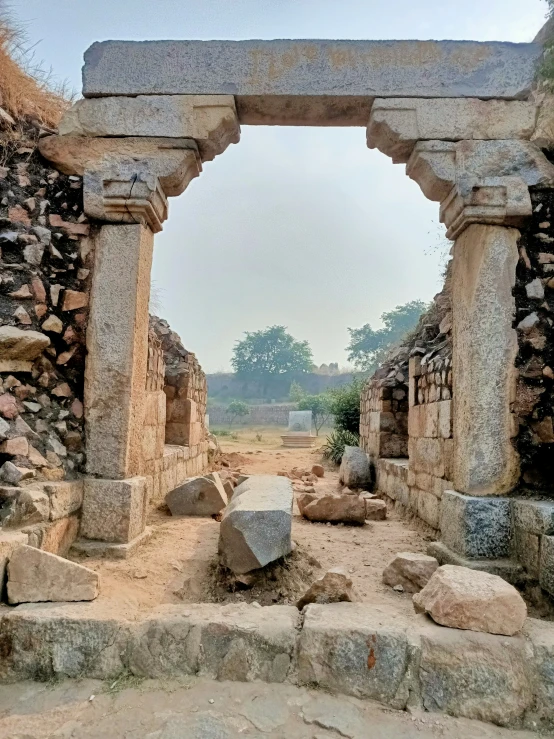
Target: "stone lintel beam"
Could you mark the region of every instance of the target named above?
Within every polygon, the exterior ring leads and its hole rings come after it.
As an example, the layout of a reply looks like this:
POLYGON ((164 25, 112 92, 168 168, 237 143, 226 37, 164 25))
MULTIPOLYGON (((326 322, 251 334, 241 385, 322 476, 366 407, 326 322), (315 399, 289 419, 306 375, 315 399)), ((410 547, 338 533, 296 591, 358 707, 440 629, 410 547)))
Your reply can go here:
POLYGON ((192 139, 135 137, 119 138, 103 138, 67 135, 46 137, 40 141, 39 147, 43 157, 55 163, 63 173, 81 175, 84 179, 84 211, 90 218, 106 222, 123 223, 144 223, 155 233, 161 230, 163 222, 167 217, 167 197, 181 194, 193 178, 199 176, 202 166, 196 142, 192 139))
POLYGON ((239 143, 240 131, 233 95, 153 95, 133 97, 111 97, 78 100, 66 113, 59 126, 60 135, 100 137, 163 137, 179 139, 195 139, 202 161, 212 160, 232 143, 239 143))
POLYGON ((441 203, 440 220, 447 226, 447 237, 454 240, 472 223, 511 226, 519 226, 532 212, 528 187, 539 186, 550 187, 554 182, 554 168, 537 146, 525 140, 474 141, 457 142, 431 141, 417 143, 406 167, 407 174, 419 184, 424 194, 430 199, 441 203))
POLYGON ((372 107, 367 132, 367 141, 369 148, 376 148, 393 159, 393 163, 407 163, 418 141, 439 140, 453 142, 467 140, 530 139, 534 132, 539 108, 535 103, 524 101, 482 100, 473 98, 443 99, 397 99, 376 99, 372 107))
POLYGON ((468 97, 508 99, 527 99, 534 81, 536 64, 542 53, 541 44, 519 44, 495 42, 449 41, 285 40, 207 41, 107 41, 93 44, 86 52, 83 73, 83 93, 85 97, 157 95, 234 95, 239 108, 251 98, 280 95, 289 100, 302 96, 328 96, 337 100, 352 97, 468 97))

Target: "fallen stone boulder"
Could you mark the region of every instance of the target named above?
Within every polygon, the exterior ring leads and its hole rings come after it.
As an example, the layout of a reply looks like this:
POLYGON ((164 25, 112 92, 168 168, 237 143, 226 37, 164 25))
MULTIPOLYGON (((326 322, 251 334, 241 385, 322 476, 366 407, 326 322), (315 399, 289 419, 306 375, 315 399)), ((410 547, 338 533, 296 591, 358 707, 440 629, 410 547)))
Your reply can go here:
POLYGON ((527 608, 523 599, 514 587, 498 576, 468 568, 445 564, 437 569, 423 589, 412 598, 416 612, 427 612, 435 622, 447 627, 511 636, 521 630, 527 615, 527 608))
POLYGON ((297 503, 301 514, 309 520, 317 522, 338 522, 363 525, 366 517, 366 502, 361 496, 353 495, 334 495, 330 494, 321 496, 310 493, 305 493, 298 496, 297 503))
POLYGON ((189 479, 166 495, 165 501, 172 515, 205 516, 217 515, 227 504, 227 494, 218 474, 214 472, 204 476, 194 477, 189 479))
POLYGON ((377 499, 369 499, 362 496, 365 502, 366 514, 366 520, 376 521, 385 520, 387 516, 387 506, 385 501, 377 499))
POLYGON ((304 595, 297 602, 297 608, 301 610, 308 604, 316 603, 321 604, 337 602, 352 602, 354 598, 352 591, 352 580, 342 568, 332 568, 323 575, 313 582, 304 595))
POLYGON ((417 593, 426 585, 433 574, 439 566, 438 561, 433 557, 424 554, 407 552, 402 552, 397 554, 385 569, 382 576, 383 583, 389 585, 394 588, 400 586, 408 593, 417 593))
POLYGON ((291 528, 292 524, 293 491, 290 481, 286 478, 269 475, 252 475, 235 489, 231 503, 227 507, 223 515, 220 526, 219 551, 222 563, 236 574, 243 574, 262 567, 292 552, 291 528))
POLYGON ((324 467, 322 465, 318 464, 314 464, 311 469, 311 473, 317 477, 319 478, 323 478, 325 473, 324 467))
POLYGON ((99 577, 97 573, 88 568, 53 554, 22 544, 13 551, 8 563, 8 578, 7 587, 9 604, 44 602, 90 601, 97 597, 99 590, 99 577))
POLYGON ((368 455, 359 447, 346 446, 342 459, 339 471, 339 480, 347 487, 352 489, 359 488, 369 490, 373 487, 373 477, 370 463, 368 455))

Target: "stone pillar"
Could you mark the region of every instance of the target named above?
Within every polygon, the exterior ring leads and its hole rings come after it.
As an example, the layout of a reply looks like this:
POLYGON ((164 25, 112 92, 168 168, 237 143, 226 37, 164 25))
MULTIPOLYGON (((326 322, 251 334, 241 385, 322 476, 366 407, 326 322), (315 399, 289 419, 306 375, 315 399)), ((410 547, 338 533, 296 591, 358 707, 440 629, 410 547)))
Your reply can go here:
POLYGON ((452 281, 453 335, 454 456, 453 483, 455 490, 475 496, 500 495, 509 492, 516 485, 519 475, 518 457, 512 439, 517 434, 517 420, 511 412, 510 405, 514 400, 516 380, 515 359, 517 352, 517 336, 514 328, 515 302, 512 292, 515 284, 519 231, 510 228, 473 224, 463 231, 455 242, 452 281))
POLYGON ((148 346, 148 311, 153 243, 153 235, 149 228, 137 225, 105 225, 101 227, 96 242, 95 264, 87 341, 88 353, 85 378, 85 411, 87 438, 87 471, 93 475, 115 480, 133 477, 141 473, 141 435, 144 422, 144 409, 148 346))

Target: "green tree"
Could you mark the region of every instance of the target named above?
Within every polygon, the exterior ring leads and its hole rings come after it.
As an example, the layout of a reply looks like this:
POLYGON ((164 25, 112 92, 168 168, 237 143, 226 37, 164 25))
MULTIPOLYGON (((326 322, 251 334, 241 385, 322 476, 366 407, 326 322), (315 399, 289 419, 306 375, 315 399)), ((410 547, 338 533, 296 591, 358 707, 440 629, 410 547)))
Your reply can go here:
POLYGON ((329 420, 331 413, 331 396, 327 393, 323 393, 316 395, 304 395, 298 402, 298 410, 310 410, 312 413, 312 419, 316 432, 317 437, 321 429, 329 420))
POLYGON ((289 399, 293 402, 297 403, 301 401, 306 395, 305 391, 299 383, 295 381, 293 381, 290 386, 289 395, 289 399))
POLYGON ((226 413, 230 419, 230 426, 236 420, 241 417, 248 415, 250 411, 248 404, 242 401, 232 401, 226 409, 226 413))
POLYGON ((392 346, 403 339, 406 334, 416 326, 420 316, 426 310, 427 306, 423 301, 412 301, 380 315, 384 325, 381 329, 374 330, 369 323, 359 328, 348 328, 350 335, 350 342, 347 347, 349 361, 353 362, 355 366, 364 371, 369 372, 375 369, 384 358, 392 346))
POLYGON ((245 338, 235 344, 231 361, 232 366, 238 377, 244 380, 257 382, 264 397, 272 379, 285 375, 291 375, 309 372, 313 363, 312 354, 308 341, 297 341, 288 333, 285 326, 275 325, 260 331, 245 333, 245 338))

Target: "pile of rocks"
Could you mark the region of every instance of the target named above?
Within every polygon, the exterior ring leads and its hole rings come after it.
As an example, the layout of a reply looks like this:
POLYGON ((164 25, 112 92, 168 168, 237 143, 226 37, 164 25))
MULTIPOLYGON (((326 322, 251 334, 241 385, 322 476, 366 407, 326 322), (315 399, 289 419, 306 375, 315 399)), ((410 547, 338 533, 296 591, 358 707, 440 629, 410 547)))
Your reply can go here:
POLYGON ((14 486, 27 479, 58 480, 83 470, 84 458, 82 397, 84 374, 85 342, 92 261, 90 229, 83 212, 81 177, 63 175, 46 163, 37 152, 34 140, 22 140, 15 152, 12 144, 0 145, 4 166, 0 167, 0 250, 2 278, 0 284, 0 442, 0 479, 14 486))
POLYGON ((554 290, 554 197, 551 190, 531 190, 533 214, 522 234, 519 244, 519 260, 516 272, 516 285, 514 291, 516 310, 515 326, 518 339, 518 354, 516 360, 518 371, 517 389, 512 410, 518 416, 519 430, 516 443, 521 462, 522 480, 524 487, 550 493, 554 492, 554 480, 552 474, 552 456, 554 452, 554 322, 553 306, 554 290))

